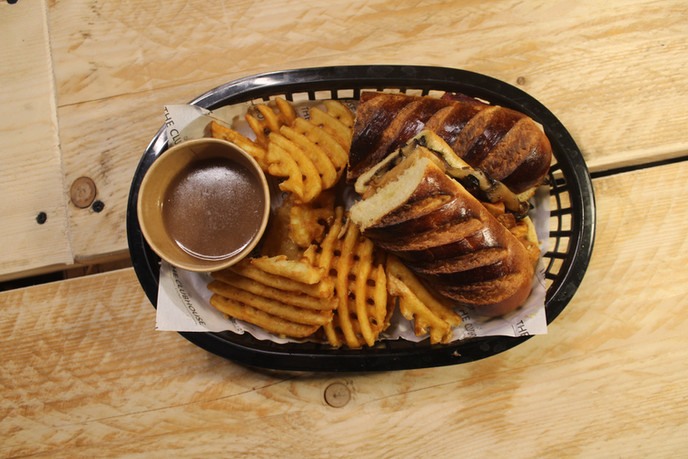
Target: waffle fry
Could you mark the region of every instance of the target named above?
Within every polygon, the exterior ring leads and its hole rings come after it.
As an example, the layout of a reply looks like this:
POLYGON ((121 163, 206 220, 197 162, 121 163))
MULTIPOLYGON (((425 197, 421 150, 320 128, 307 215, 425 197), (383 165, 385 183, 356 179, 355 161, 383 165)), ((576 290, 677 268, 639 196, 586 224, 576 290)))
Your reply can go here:
POLYGON ((296 113, 291 104, 282 98, 277 97, 272 103, 278 108, 276 113, 272 107, 267 104, 258 104, 253 107, 259 112, 260 119, 249 112, 245 116, 246 120, 256 137, 255 143, 263 147, 267 147, 268 139, 267 137, 270 132, 278 132, 280 127, 284 125, 291 125, 296 117, 296 113))
MULTIPOLYGON (((299 199, 303 202, 309 202, 319 195, 323 188, 322 180, 316 167, 312 161, 305 152, 292 142, 278 133, 273 132, 268 135, 269 142, 268 161, 272 158, 272 154, 279 154, 281 162, 285 153, 292 158, 297 165, 300 174, 303 178, 303 182, 304 186, 301 194, 296 193, 299 199)), ((290 170, 290 180, 295 172, 290 170)), ((282 188, 282 183, 279 187, 282 188)))
POLYGON ((279 188, 283 191, 292 193, 301 199, 304 194, 304 179, 298 164, 288 152, 275 143, 271 143, 268 147, 266 158, 268 165, 267 170, 269 174, 278 177, 287 177, 287 179, 279 183, 279 188))
POLYGON ((210 300, 212 306, 230 316, 259 326, 270 332, 289 337, 301 338, 311 335, 322 326, 332 321, 334 308, 339 304, 334 296, 334 286, 326 276, 323 280, 323 270, 314 266, 306 258, 297 261, 287 260, 282 256, 270 258, 247 259, 230 268, 212 274, 213 280, 206 286, 213 294, 210 300))
MULTIPOLYGON (((294 117, 291 125, 282 124, 279 129, 279 136, 274 129, 267 137, 268 147, 268 162, 275 161, 282 163, 289 162, 280 157, 285 152, 290 155, 301 171, 304 183, 304 193, 298 194, 298 187, 288 184, 280 187, 284 190, 294 191, 302 202, 310 202, 323 190, 331 189, 338 182, 344 171, 348 160, 347 150, 351 139, 353 116, 350 111, 340 103, 335 101, 328 101, 326 108, 334 110, 335 116, 313 107, 309 112, 310 116, 315 116, 314 124, 302 118, 294 117), (320 181, 319 188, 312 170, 317 171, 320 181), (274 144, 281 148, 276 148, 274 144)), ((295 170, 290 168, 288 174, 294 183, 297 179, 293 177, 295 170)), ((279 170, 286 176, 282 166, 279 170)), ((269 129, 276 127, 274 123, 269 129)))
POLYGON ((309 111, 310 120, 317 126, 324 130, 335 138, 338 142, 343 147, 348 151, 351 145, 352 135, 352 129, 347 126, 331 114, 313 106, 309 111))
POLYGON ((429 332, 431 344, 449 342, 452 336, 452 326, 461 325, 461 317, 431 294, 412 272, 395 257, 389 256, 386 263, 386 268, 388 284, 388 292, 391 296, 399 297, 399 305, 400 311, 405 318, 414 321, 414 332, 419 337, 429 332))
POLYGON ((332 310, 336 308, 337 302, 333 296, 330 298, 323 298, 307 295, 297 292, 281 290, 277 288, 264 284, 258 283, 248 278, 228 270, 212 274, 213 278, 217 280, 222 286, 213 291, 226 297, 230 298, 229 294, 225 294, 229 288, 234 288, 238 289, 273 300, 279 300, 286 304, 302 308, 313 310, 332 310))
POLYGON ((311 285, 301 283, 289 278, 268 273, 256 267, 250 263, 250 259, 246 259, 236 264, 229 269, 233 272, 253 280, 261 284, 270 286, 280 290, 301 293, 311 296, 321 298, 331 298, 334 292, 334 284, 329 279, 329 277, 324 277, 320 282, 311 285))
POLYGON ((322 189, 328 189, 334 186, 339 178, 339 175, 335 166, 325 151, 305 136, 289 126, 282 126, 279 131, 284 137, 290 141, 297 147, 302 150, 315 166, 318 171, 322 181, 322 189))
POLYGON ((314 124, 303 118, 297 118, 294 122, 293 126, 295 130, 308 138, 314 143, 322 148, 328 156, 335 167, 339 176, 341 175, 348 162, 348 154, 346 149, 338 142, 336 138, 314 124))
POLYGON ((325 273, 323 269, 313 266, 308 263, 304 263, 300 261, 289 260, 285 255, 279 255, 281 256, 256 258, 250 259, 250 263, 267 273, 288 278, 298 282, 310 285, 314 284, 322 280, 325 273))
POLYGON ((322 102, 326 108, 326 112, 339 121, 349 129, 353 130, 354 123, 355 119, 353 114, 345 105, 338 101, 334 100, 326 100, 322 102))
POLYGON ((269 104, 256 104, 252 109, 255 114, 246 113, 245 118, 256 137, 253 141, 238 132, 215 121, 211 122, 211 136, 233 142, 245 150, 255 158, 263 170, 272 176, 286 178, 279 184, 280 190, 294 194, 303 203, 309 203, 318 196, 322 190, 331 189, 339 180, 345 170, 348 159, 348 147, 352 136, 353 115, 347 107, 336 101, 323 101, 327 111, 312 107, 308 115, 314 117, 313 122, 297 116, 292 104, 282 98, 277 98, 269 104))
POLYGON ((262 121, 252 115, 247 113, 245 116, 245 120, 246 120, 249 126, 255 135, 255 139, 254 143, 262 148, 267 148, 267 136, 265 132, 264 125, 262 121))
POLYGON ((289 102, 282 98, 279 97, 275 99, 276 105, 280 114, 282 120, 284 124, 289 125, 293 124, 297 116, 296 112, 293 107, 289 102))
POLYGON ((268 171, 268 163, 266 157, 267 153, 266 149, 258 145, 248 138, 236 131, 213 120, 210 126, 211 136, 215 138, 226 140, 235 144, 251 155, 258 163, 263 171, 268 171))
POLYGON ((352 224, 344 224, 344 213, 342 208, 338 206, 334 223, 323 241, 317 263, 335 278, 335 289, 338 305, 332 321, 323 327, 329 343, 335 347, 340 347, 345 344, 351 348, 359 348, 364 345, 373 346, 379 335, 388 325, 388 310, 386 278, 382 265, 373 266, 373 245, 371 241, 361 236, 357 227, 352 224))
POLYGON ((302 248, 307 248, 313 244, 321 242, 328 226, 332 224, 335 216, 334 211, 334 194, 329 190, 324 192, 312 202, 308 204, 295 204, 291 206, 289 214, 289 238, 297 245, 302 248))
POLYGON ((229 300, 241 303, 290 322, 308 325, 322 325, 330 321, 331 317, 331 311, 327 309, 317 309, 298 307, 287 304, 280 300, 269 298, 261 290, 260 294, 255 294, 233 286, 219 282, 211 282, 208 287, 212 291, 229 300))
POLYGON ((263 104, 259 104, 255 106, 263 116, 264 131, 277 132, 284 122, 282 118, 276 113, 267 105, 263 104))
POLYGON ((231 300, 219 295, 213 295, 210 299, 210 304, 214 307, 228 316, 257 325, 269 332, 279 336, 298 338, 304 338, 309 336, 316 332, 320 327, 319 325, 311 325, 296 323, 280 319, 270 314, 245 304, 231 300))

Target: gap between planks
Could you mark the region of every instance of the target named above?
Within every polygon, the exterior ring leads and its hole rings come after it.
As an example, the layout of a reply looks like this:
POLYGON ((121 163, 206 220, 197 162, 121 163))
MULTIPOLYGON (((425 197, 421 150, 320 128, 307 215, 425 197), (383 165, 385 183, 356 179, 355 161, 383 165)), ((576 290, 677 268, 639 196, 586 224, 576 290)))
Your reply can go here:
MULTIPOLYGON (((48 267, 45 271, 40 271, 36 273, 30 273, 22 277, 0 282, 0 291, 4 291, 79 277, 112 271, 133 266, 128 253, 113 255, 97 262, 77 264, 52 270, 48 267)), ((655 161, 624 165, 607 169, 592 170, 590 174, 593 181, 618 174, 668 165, 688 161, 688 152, 682 152, 680 156, 662 158, 655 161)))

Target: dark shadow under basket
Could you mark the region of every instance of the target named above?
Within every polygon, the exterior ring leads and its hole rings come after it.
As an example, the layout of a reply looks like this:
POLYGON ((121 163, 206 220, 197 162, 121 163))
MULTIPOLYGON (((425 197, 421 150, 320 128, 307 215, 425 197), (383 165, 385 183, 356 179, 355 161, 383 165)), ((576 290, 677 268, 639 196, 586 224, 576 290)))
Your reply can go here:
MULTIPOLYGON (((288 100, 358 99, 362 90, 391 90, 423 95, 440 95, 446 91, 462 93, 522 112, 542 125, 552 145, 554 159, 549 175, 551 211, 548 250, 544 255, 546 288, 546 315, 548 324, 554 320, 569 302, 583 279, 592 251, 595 229, 595 203, 590 175, 580 151, 567 130, 548 109, 520 89, 490 77, 463 70, 438 67, 372 65, 311 68, 276 72, 248 77, 225 84, 203 94, 189 103, 212 110, 222 106, 255 100, 263 102, 280 95, 288 100)), ((257 340, 248 334, 183 332, 185 338, 204 349, 228 359, 248 365, 271 369, 303 371, 379 371, 430 367, 470 362, 502 352, 523 342, 530 337, 483 337, 442 345, 430 345, 428 340, 417 343, 400 340, 379 342, 375 347, 355 350, 333 348, 324 344, 279 344, 257 340)), ((156 157, 167 148, 167 137, 163 126, 147 148, 136 170, 130 190, 126 220, 128 241, 132 263, 142 288, 153 305, 157 304, 159 269, 159 257, 150 249, 140 231, 136 209, 138 190, 143 176, 156 157)))

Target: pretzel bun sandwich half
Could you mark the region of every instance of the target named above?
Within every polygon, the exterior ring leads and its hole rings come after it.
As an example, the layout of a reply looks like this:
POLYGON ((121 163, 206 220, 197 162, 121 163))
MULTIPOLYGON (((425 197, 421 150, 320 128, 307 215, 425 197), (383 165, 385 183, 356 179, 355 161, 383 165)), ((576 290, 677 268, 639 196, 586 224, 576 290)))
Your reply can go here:
POLYGON ((465 163, 443 139, 429 131, 422 131, 404 145, 372 164, 357 177, 355 188, 362 197, 350 209, 351 220, 360 227, 362 233, 380 247, 397 256, 438 293, 461 304, 474 307, 480 315, 495 316, 507 313, 522 305, 530 294, 535 264, 540 253, 529 217, 518 216, 520 201, 508 187, 465 163), (476 196, 467 190, 462 182, 469 184, 476 196), (514 212, 507 211, 510 206, 515 207, 514 212))
POLYGON ((551 146, 540 125, 524 114, 504 107, 490 105, 464 95, 446 95, 442 98, 375 92, 362 92, 357 110, 346 181, 353 183, 362 174, 423 130, 432 131, 448 144, 455 153, 473 168, 482 170, 494 180, 498 180, 523 199, 527 200, 546 175, 551 164, 551 146))

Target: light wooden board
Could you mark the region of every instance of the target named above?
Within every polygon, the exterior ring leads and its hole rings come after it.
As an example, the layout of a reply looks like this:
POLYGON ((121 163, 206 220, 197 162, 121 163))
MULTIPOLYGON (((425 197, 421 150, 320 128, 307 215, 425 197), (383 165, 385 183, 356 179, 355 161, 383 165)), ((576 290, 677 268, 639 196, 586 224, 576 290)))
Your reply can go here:
POLYGON ((130 269, 0 293, 0 456, 14 456, 34 454, 66 457, 104 455, 311 457, 350 456, 461 456, 559 457, 563 456, 664 457, 679 455, 688 447, 687 359, 688 307, 684 286, 688 284, 688 253, 683 228, 688 215, 688 161, 594 180, 599 218, 595 250, 585 278, 573 300, 549 328, 549 332, 504 353, 477 362, 441 368, 359 374, 284 373, 246 369, 196 348, 177 334, 154 332, 154 313, 130 269), (352 400, 342 408, 329 407, 323 400, 323 391, 334 381, 347 385, 352 400))
POLYGON ((10 5, 4 1, 0 5, 0 118, 0 245, 4 250, 0 261, 0 280, 52 265, 64 265, 72 262, 58 135, 55 98, 45 5, 41 2, 10 5), (46 217, 45 224, 38 224, 36 218, 42 211, 46 217))
POLYGON ((222 83, 259 72, 323 65, 385 63, 447 66, 479 72, 521 87, 549 107, 572 133, 593 171, 688 154, 688 144, 683 133, 688 117, 688 93, 683 76, 688 58, 687 6, 681 1, 586 2, 504 1, 489 2, 394 2, 379 0, 365 3, 267 0, 263 2, 170 2, 162 9, 157 1, 134 2, 73 0, 62 2, 4 4, 0 32, 3 36, 2 139, 4 146, 2 179, 7 217, 2 242, 11 249, 0 267, 0 280, 68 262, 95 263, 113 255, 126 256, 125 212, 130 180, 143 150, 162 122, 162 106, 167 103, 182 103, 222 83), (66 190, 82 175, 94 179, 103 212, 70 206, 66 190), (47 211, 47 225, 35 225, 36 213, 47 211))
POLYGON ((683 1, 583 2, 512 1, 482 2, 332 2, 267 0, 263 2, 169 2, 164 9, 156 2, 75 1, 50 3, 51 43, 54 57, 59 121, 67 185, 84 174, 94 179, 105 211, 69 208, 75 259, 85 261, 127 250, 124 223, 130 181, 142 152, 163 121, 162 105, 186 102, 221 83, 260 72, 323 65, 370 64, 412 64, 454 67, 480 72, 520 87, 544 103, 563 122, 581 148, 592 171, 688 154, 688 142, 683 134, 688 121, 688 91, 683 77, 688 59, 688 29, 684 26, 688 8, 683 1), (73 22, 79 27, 63 27, 73 22))
POLYGON ((637 152, 660 144, 687 147, 684 138, 678 134, 688 119, 685 107, 688 97, 683 76, 688 59, 688 32, 684 26, 688 8, 683 1, 564 2, 506 0, 493 2, 402 1, 338 2, 266 0, 259 6, 252 2, 173 2, 162 10, 157 2, 139 2, 129 5, 116 1, 76 1, 51 4, 50 16, 59 106, 64 106, 205 81, 219 81, 240 74, 303 66, 348 64, 395 63, 441 65, 478 71, 516 85, 521 76, 521 86, 551 108, 569 127, 592 163, 605 163, 604 156, 621 152, 637 152), (78 28, 59 27, 69 22, 81 24, 78 28))

